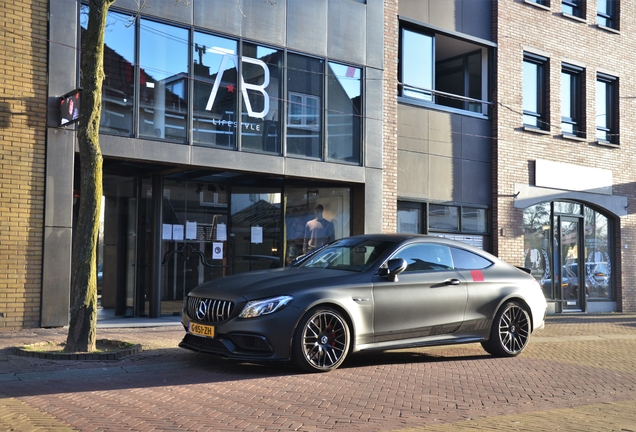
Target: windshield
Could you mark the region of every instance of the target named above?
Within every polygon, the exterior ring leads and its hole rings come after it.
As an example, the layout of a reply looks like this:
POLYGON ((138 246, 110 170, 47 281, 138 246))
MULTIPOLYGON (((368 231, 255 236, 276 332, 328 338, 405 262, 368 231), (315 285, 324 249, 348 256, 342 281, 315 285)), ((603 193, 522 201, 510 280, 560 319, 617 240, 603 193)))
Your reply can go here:
POLYGON ((306 259, 297 264, 298 267, 319 268, 334 269, 361 272, 371 267, 378 259, 393 243, 389 242, 376 240, 353 240, 346 238, 332 243, 328 246, 318 251, 306 259))

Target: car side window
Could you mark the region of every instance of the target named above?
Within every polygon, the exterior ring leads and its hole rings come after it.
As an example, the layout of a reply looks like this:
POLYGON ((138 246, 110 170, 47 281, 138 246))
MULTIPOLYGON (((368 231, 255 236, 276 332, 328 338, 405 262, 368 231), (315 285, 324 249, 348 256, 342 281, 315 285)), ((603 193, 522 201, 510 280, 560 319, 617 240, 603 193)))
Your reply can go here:
POLYGON ((460 270, 477 270, 486 268, 492 265, 492 262, 478 255, 463 249, 451 247, 450 249, 452 256, 453 260, 454 268, 460 270))
POLYGON ((402 258, 406 260, 407 264, 406 272, 414 272, 431 271, 448 270, 453 268, 453 263, 449 248, 447 246, 436 244, 414 244, 406 247, 398 252, 393 258, 402 258))

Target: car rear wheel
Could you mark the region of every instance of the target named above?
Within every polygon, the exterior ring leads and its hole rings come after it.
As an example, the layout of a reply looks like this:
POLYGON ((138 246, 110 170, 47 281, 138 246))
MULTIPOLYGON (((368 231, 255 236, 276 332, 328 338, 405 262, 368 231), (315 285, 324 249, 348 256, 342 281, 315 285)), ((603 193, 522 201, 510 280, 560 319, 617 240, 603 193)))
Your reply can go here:
POLYGON ((295 364, 308 372, 326 372, 334 370, 342 364, 348 352, 350 343, 350 332, 346 321, 337 310, 329 307, 320 307, 309 312, 302 318, 294 334, 293 353, 295 364))
POLYGON ((521 353, 526 347, 530 337, 531 325, 529 314, 523 305, 516 301, 512 301, 505 304, 498 312, 493 323, 489 340, 482 342, 483 348, 489 353, 495 356, 504 357, 514 357, 521 353))

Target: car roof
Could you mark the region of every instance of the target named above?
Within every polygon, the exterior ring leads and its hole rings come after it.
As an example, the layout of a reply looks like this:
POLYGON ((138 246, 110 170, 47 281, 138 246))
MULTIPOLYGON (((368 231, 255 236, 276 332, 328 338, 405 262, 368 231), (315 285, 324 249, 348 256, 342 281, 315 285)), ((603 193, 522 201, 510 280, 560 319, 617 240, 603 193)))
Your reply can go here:
POLYGON ((475 247, 467 243, 439 236, 422 234, 396 233, 374 233, 347 237, 350 239, 365 239, 383 241, 387 241, 395 243, 408 243, 412 241, 437 243, 448 244, 446 245, 462 248, 490 256, 492 255, 481 249, 475 247))

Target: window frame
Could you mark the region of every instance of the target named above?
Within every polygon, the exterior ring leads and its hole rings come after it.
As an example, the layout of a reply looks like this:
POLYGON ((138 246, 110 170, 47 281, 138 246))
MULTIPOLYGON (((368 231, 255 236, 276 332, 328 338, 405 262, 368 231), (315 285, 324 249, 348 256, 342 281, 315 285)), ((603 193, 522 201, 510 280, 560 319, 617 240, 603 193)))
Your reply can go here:
POLYGON ((563 63, 561 71, 561 131, 564 136, 571 136, 581 138, 585 138, 585 127, 584 110, 583 108, 585 99, 583 83, 585 82, 585 76, 584 69, 580 67, 563 63), (569 102, 569 116, 564 111, 564 99, 563 74, 570 75, 569 102), (564 124, 572 126, 572 131, 564 131, 564 124))
POLYGON ((596 17, 596 22, 599 26, 616 30, 618 29, 618 10, 620 5, 618 2, 611 0, 597 0, 596 17), (605 11, 599 10, 599 6, 604 2, 606 6, 605 11), (605 22, 598 22, 603 21, 605 22))
POLYGON ((596 116, 596 134, 597 142, 601 144, 606 144, 619 145, 619 136, 618 111, 619 107, 618 104, 619 100, 618 95, 618 77, 613 76, 601 73, 597 73, 596 80, 596 86, 597 90, 596 99, 596 105, 597 109, 596 116), (599 121, 600 117, 598 111, 599 101, 598 87, 600 83, 604 84, 606 89, 605 94, 605 114, 606 120, 604 125, 599 125, 599 121), (605 135, 605 137, 609 136, 609 139, 604 139, 599 137, 599 132, 605 135))
POLYGON ((457 33, 441 31, 437 29, 428 28, 420 23, 400 18, 400 25, 398 57, 398 98, 399 102, 429 107, 445 111, 484 118, 490 118, 493 102, 490 98, 494 80, 493 75, 494 49, 496 45, 489 41, 457 33), (424 88, 406 80, 409 61, 405 49, 405 36, 406 32, 431 38, 430 67, 430 75, 431 88, 424 88), (439 90, 438 81, 438 66, 443 62, 460 58, 464 64, 462 74, 463 80, 462 91, 458 93, 451 93, 439 90), (476 99, 469 96, 472 86, 464 85, 469 77, 466 65, 468 57, 472 56, 477 52, 481 53, 479 66, 480 74, 480 99, 476 99), (440 53, 438 49, 438 38, 450 39, 464 50, 460 55, 450 57, 437 60, 440 53), (463 102, 463 108, 442 104, 442 100, 459 100, 463 102))
MULTIPOLYGON (((525 100, 522 100, 523 114, 523 126, 531 128, 546 131, 550 129, 548 99, 548 82, 547 78, 549 75, 548 66, 549 68, 549 58, 527 52, 524 52, 523 56, 524 70, 526 63, 535 65, 537 69, 534 86, 536 87, 536 94, 534 95, 537 108, 537 111, 530 111, 525 109, 525 100), (535 119, 536 124, 526 123, 526 116, 535 119)), ((526 84, 525 70, 522 79, 522 88, 523 96, 525 96, 526 84)))
POLYGON ((584 4, 583 0, 561 0, 561 7, 562 13, 566 15, 571 16, 578 18, 585 19, 584 12, 584 4), (572 8, 568 11, 564 10, 567 8, 572 8))

